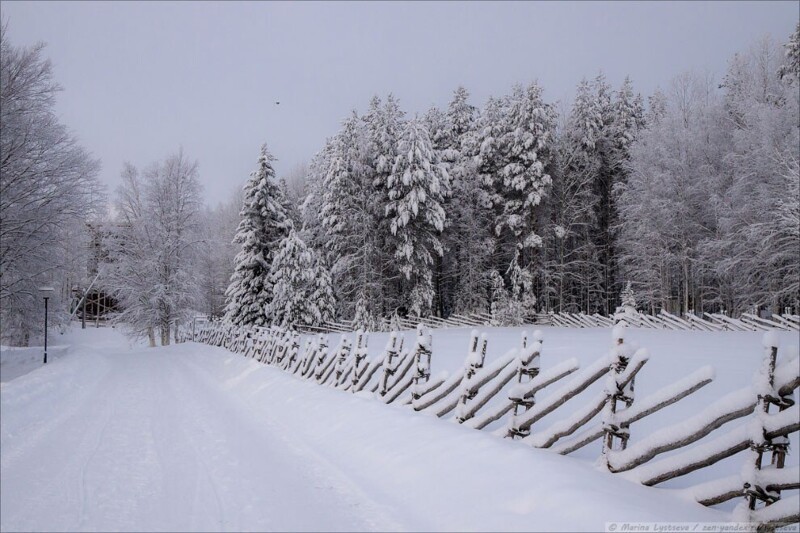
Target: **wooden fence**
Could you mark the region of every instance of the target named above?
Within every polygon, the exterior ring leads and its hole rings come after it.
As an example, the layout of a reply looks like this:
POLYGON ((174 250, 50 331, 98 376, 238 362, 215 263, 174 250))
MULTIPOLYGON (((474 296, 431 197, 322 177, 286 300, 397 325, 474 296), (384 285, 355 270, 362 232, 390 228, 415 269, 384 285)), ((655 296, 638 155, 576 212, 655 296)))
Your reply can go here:
MULTIPOLYGON (((630 325, 634 327, 674 330, 723 331, 766 331, 771 330, 800 331, 800 316, 791 314, 774 314, 769 318, 764 318, 748 313, 744 313, 737 318, 733 318, 721 313, 704 313, 704 318, 693 313, 687 313, 682 316, 678 316, 662 310, 656 315, 648 315, 640 313, 627 313, 617 317, 623 319, 630 325)), ((537 314, 532 321, 537 324, 548 324, 553 326, 582 328, 591 327, 606 327, 614 324, 615 320, 598 314, 590 315, 578 313, 551 313, 537 314)))
POLYGON ((391 332, 381 355, 371 360, 367 355, 368 334, 358 331, 352 339, 343 334, 331 348, 326 334, 307 335, 302 347, 300 333, 280 328, 245 328, 219 322, 203 323, 181 332, 181 340, 209 343, 280 368, 304 379, 351 393, 369 391, 377 401, 399 404, 440 417, 450 416, 459 423, 480 431, 494 425, 493 434, 566 455, 597 442, 601 463, 611 472, 651 487, 708 467, 737 454, 743 463, 740 474, 705 482, 682 490, 690 497, 708 507, 740 497, 734 513, 735 520, 752 522, 767 530, 800 521, 800 467, 787 465, 788 436, 800 429, 800 409, 793 396, 800 383, 800 363, 797 358, 780 358, 774 333, 765 333, 763 363, 751 385, 730 393, 701 408, 687 420, 684 416, 648 435, 635 434, 633 424, 688 397, 714 380, 714 369, 706 366, 646 395, 635 387, 636 377, 648 363, 648 352, 625 343, 627 326, 624 321, 613 327, 613 346, 608 354, 582 369, 575 358, 542 368, 543 338, 541 332, 523 333, 518 347, 487 363, 488 337, 472 331, 463 368, 449 376, 431 377, 432 340, 427 326, 419 324, 409 343, 399 331, 391 332), (555 416, 556 422, 542 428, 536 423, 578 396, 570 415, 555 416), (606 386, 588 400, 578 394, 603 378, 606 386))
MULTIPOLYGON (((764 318, 745 312, 736 319, 721 313, 704 313, 702 317, 690 312, 680 317, 662 310, 657 314, 627 313, 616 318, 593 314, 558 312, 539 313, 526 318, 525 325, 547 325, 561 327, 587 328, 592 327, 612 327, 621 317, 632 327, 675 330, 720 331, 766 331, 774 329, 788 331, 800 331, 800 315, 786 314, 774 314, 769 318, 764 318)), ((375 331, 412 330, 420 323, 430 328, 466 328, 496 325, 488 313, 475 313, 467 315, 452 315, 446 319, 435 317, 394 318, 384 320, 376 326, 375 331)), ((352 332, 359 328, 352 322, 327 322, 320 326, 307 326, 295 325, 294 329, 306 333, 343 333, 352 332)))

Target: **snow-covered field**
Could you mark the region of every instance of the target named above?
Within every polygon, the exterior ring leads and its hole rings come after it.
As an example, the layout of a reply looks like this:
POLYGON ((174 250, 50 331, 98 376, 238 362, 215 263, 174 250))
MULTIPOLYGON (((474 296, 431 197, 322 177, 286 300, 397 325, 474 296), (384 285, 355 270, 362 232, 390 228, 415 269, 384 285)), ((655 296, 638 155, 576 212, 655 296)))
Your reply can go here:
MULTIPOLYGON (((703 508, 678 490, 644 487, 595 467, 599 443, 567 458, 394 405, 316 385, 222 349, 191 343, 152 350, 131 342, 113 329, 76 329, 57 339, 64 353, 43 368, 35 363, 35 350, 14 360, 13 351, 3 350, 0 395, 0 530, 33 530, 315 530, 603 530, 607 521, 718 522, 731 519, 728 511, 703 508)), ((639 398, 707 364, 716 368, 716 380, 696 394, 632 426, 632 441, 670 423, 679 421, 720 396, 748 384, 762 359, 761 334, 631 330, 627 338, 649 349, 651 358, 636 380, 639 398)), ((583 367, 609 351, 610 331, 544 328, 543 369, 575 356, 583 367)), ((466 355, 469 330, 442 330, 434 333, 432 372, 458 371, 466 355)), ((678 488, 740 470, 742 457, 732 459, 666 486, 678 488)), ((520 329, 489 329, 489 362, 517 344, 520 329)), ((596 384, 536 425, 544 428, 595 393, 596 384)), ((386 334, 369 338, 369 354, 376 357, 385 345, 386 334)), ((796 334, 780 334, 783 346, 797 344, 796 334)), ((790 455, 795 455, 797 440, 794 434, 790 455)))

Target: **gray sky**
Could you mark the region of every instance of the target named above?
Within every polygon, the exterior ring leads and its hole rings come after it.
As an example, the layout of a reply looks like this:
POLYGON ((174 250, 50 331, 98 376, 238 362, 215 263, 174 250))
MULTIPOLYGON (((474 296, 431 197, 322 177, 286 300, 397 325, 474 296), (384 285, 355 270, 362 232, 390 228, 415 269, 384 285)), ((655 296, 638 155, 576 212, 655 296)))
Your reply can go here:
POLYGON ((445 106, 459 83, 470 91, 474 103, 482 106, 488 96, 506 94, 514 83, 539 79, 548 101, 571 99, 577 81, 602 69, 615 88, 628 73, 637 91, 646 95, 684 69, 707 69, 721 79, 729 57, 766 34, 784 43, 800 18, 798 2, 701 2, 627 3, 576 2, 510 3, 449 2, 435 3, 190 2, 68 3, 2 1, 1 9, 14 45, 28 45, 40 40, 49 43, 45 53, 54 61, 56 79, 66 90, 59 95, 58 110, 64 122, 77 133, 84 145, 103 161, 101 176, 113 192, 124 160, 142 167, 175 151, 181 144, 188 156, 198 159, 206 197, 211 204, 228 197, 255 166, 260 144, 266 141, 276 157, 279 175, 310 159, 353 107, 363 112, 373 94, 395 93, 407 113, 423 112, 432 105, 445 106))

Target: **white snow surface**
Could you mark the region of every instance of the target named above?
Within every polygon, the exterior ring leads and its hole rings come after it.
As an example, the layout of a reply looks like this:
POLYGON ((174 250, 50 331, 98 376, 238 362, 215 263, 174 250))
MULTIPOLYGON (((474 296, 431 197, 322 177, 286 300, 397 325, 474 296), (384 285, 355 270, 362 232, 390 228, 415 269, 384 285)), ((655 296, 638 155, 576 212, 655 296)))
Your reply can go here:
MULTIPOLYGON (((2 385, 2 530, 315 530, 530 529, 599 529, 598 517, 654 520, 660 518, 658 499, 644 489, 595 471, 578 462, 543 452, 524 450, 483 434, 311 384, 217 348, 192 343, 160 349, 132 348, 113 329, 73 331, 74 347, 70 355, 2 385), (574 506, 552 509, 552 498, 584 500, 582 518, 576 515, 574 506), (610 482, 631 495, 624 505, 605 495, 610 482)), ((687 517, 706 517, 710 511, 682 502, 675 503, 687 517)))
MULTIPOLYGON (((729 521, 730 513, 700 506, 680 491, 645 487, 595 467, 596 449, 586 457, 565 457, 413 411, 408 406, 386 405, 363 394, 356 395, 321 386, 219 348, 193 343, 154 349, 133 345, 114 329, 91 329, 70 331, 58 343, 71 346, 63 356, 14 379, 6 378, 5 350, 0 402, 0 530, 224 531, 253 530, 312 531, 356 530, 599 531, 610 521, 729 521)), ((747 384, 760 365, 761 351, 759 334, 648 331, 633 329, 625 334, 650 350, 651 358, 636 381, 643 396, 707 363, 717 367, 718 381, 697 394, 707 400, 747 384)), ((584 368, 608 352, 609 331, 544 328, 543 370, 575 355, 584 368)), ((469 329, 433 331, 433 372, 460 369, 468 352, 469 329)), ((519 329, 492 329, 489 335, 488 364, 519 343, 519 329)), ((384 346, 387 334, 369 336, 369 355, 375 358, 384 346)), ((669 419, 703 405, 691 399, 669 419)), ((644 437, 633 425, 632 443, 644 437)))

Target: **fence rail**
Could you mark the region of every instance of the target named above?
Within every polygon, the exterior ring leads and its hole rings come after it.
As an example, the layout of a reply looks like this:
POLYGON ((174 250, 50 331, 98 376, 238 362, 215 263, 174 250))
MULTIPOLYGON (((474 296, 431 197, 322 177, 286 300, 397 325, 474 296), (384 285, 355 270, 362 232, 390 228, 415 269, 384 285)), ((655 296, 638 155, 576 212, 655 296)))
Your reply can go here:
MULTIPOLYGON (((730 393, 713 403, 697 409, 694 417, 682 418, 646 436, 632 431, 633 424, 690 396, 714 381, 714 370, 705 366, 661 389, 644 395, 633 388, 638 374, 644 371, 649 358, 645 349, 634 350, 626 340, 629 325, 624 320, 612 328, 613 345, 608 354, 583 368, 573 358, 548 367, 542 367, 544 338, 537 330, 531 343, 525 331, 518 347, 487 363, 488 336, 472 330, 463 366, 450 376, 430 376, 430 360, 436 355, 429 330, 424 323, 417 324, 410 343, 400 331, 392 331, 380 357, 370 358, 367 353, 369 334, 359 331, 353 336, 337 331, 338 342, 319 332, 307 335, 301 349, 301 332, 278 328, 245 328, 222 322, 205 322, 180 331, 180 339, 219 346, 322 385, 353 393, 367 391, 386 404, 395 403, 443 418, 451 414, 455 422, 565 455, 599 441, 600 460, 611 474, 625 473, 624 477, 650 487, 696 471, 738 454, 743 462, 741 474, 695 485, 684 490, 694 500, 708 507, 741 497, 734 514, 736 520, 753 522, 768 529, 800 521, 795 495, 783 494, 800 488, 800 469, 785 467, 789 435, 800 430, 800 412, 793 393, 800 385, 800 365, 797 358, 779 358, 775 334, 765 333, 763 363, 751 386, 730 393), (584 389, 605 378, 603 391, 587 399, 584 389), (555 422, 540 429, 539 421, 554 413, 555 422), (575 408, 568 415, 559 410, 569 401, 575 408)), ((700 328, 757 329, 765 323, 748 316, 749 322, 710 315, 708 321, 695 316, 700 328)), ((559 325, 609 326, 608 318, 550 314, 559 325)), ((693 320, 663 313, 659 319, 670 329, 692 328, 693 320)), ((651 324, 652 316, 639 322, 651 324)))
MULTIPOLYGON (((713 331, 766 331, 774 329, 784 331, 800 331, 800 316, 792 314, 773 314, 768 318, 760 317, 750 313, 743 313, 737 319, 721 313, 705 313, 701 316, 690 312, 679 317, 662 309, 658 314, 650 315, 637 312, 620 314, 610 317, 594 314, 559 312, 540 313, 528 316, 525 321, 525 325, 544 325, 575 328, 597 328, 610 327, 623 318, 630 326, 651 329, 713 331)), ((469 315, 452 315, 445 319, 437 317, 388 319, 374 327, 375 331, 412 330, 419 324, 435 329, 458 328, 507 325, 495 323, 488 313, 474 313, 469 315)), ((351 321, 343 322, 327 322, 319 326, 294 325, 293 329, 308 334, 325 333, 345 333, 357 331, 358 327, 351 321)))

